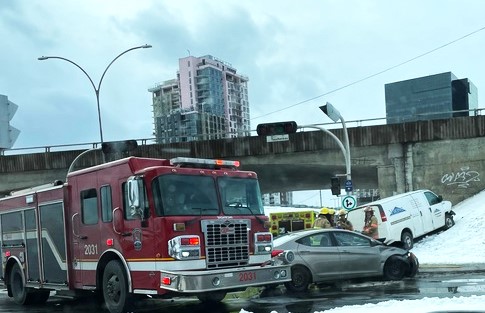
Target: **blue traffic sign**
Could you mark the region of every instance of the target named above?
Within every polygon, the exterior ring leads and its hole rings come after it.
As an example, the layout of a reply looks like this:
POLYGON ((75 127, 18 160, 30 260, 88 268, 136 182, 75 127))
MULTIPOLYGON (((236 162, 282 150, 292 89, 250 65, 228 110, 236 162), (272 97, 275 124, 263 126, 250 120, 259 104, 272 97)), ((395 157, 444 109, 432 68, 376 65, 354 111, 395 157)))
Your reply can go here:
POLYGON ((352 191, 353 189, 352 181, 350 180, 346 180, 345 183, 345 191, 352 191))

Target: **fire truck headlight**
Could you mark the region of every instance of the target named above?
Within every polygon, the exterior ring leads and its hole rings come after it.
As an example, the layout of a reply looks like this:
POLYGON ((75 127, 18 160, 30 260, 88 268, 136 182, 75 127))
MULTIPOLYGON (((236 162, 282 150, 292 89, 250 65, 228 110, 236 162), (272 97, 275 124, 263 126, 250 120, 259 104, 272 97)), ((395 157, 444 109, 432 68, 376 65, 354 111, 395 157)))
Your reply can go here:
POLYGON ((286 270, 282 270, 280 271, 280 275, 282 278, 286 278, 287 276, 287 271, 286 270))
POLYGON ((212 280, 213 287, 214 286, 216 287, 219 286, 221 282, 219 277, 214 277, 212 280))
POLYGON ((257 252, 259 253, 257 254, 271 253, 272 249, 272 246, 270 245, 261 245, 256 248, 258 248, 257 252))
POLYGON ((254 237, 255 247, 255 253, 258 254, 266 254, 271 253, 273 248, 272 243, 273 238, 271 233, 267 232, 263 232, 261 233, 256 233, 254 237))
POLYGON ((186 235, 182 236, 178 236, 168 241, 168 251, 171 257, 178 260, 194 259, 198 259, 200 256, 200 238, 197 236, 186 235))
POLYGON ((275 271, 273 274, 274 279, 279 279, 280 277, 280 272, 279 271, 275 271))

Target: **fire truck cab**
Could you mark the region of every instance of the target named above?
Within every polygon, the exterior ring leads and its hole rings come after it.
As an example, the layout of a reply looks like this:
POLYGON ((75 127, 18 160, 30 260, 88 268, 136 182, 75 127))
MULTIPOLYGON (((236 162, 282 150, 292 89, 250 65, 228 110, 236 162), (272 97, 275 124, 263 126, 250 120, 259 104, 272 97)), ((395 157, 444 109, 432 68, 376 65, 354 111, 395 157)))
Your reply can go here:
POLYGON ((0 283, 7 287, 8 295, 20 304, 41 303, 47 301, 50 291, 70 291, 76 294, 94 294, 105 302, 111 313, 130 311, 137 294, 161 297, 176 295, 196 296, 202 301, 221 301, 227 292, 243 290, 247 287, 281 283, 291 280, 290 265, 293 253, 287 252, 273 259, 273 239, 263 207, 257 176, 254 172, 237 170, 238 162, 190 158, 160 159, 131 157, 68 173, 66 182, 17 192, 0 200, 0 234, 2 265, 0 283))

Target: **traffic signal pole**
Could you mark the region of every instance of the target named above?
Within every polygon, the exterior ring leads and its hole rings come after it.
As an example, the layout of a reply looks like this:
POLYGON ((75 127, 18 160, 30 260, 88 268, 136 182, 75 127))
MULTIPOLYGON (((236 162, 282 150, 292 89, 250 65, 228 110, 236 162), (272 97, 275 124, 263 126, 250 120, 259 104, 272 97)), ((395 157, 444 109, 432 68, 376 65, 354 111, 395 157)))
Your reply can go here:
MULTIPOLYGON (((330 135, 338 145, 344 155, 345 161, 346 173, 342 175, 335 175, 338 176, 346 176, 345 187, 346 195, 348 196, 352 194, 353 187, 351 177, 351 166, 350 147, 348 134, 345 121, 337 109, 327 102, 327 103, 319 108, 331 119, 335 122, 341 121, 343 128, 343 134, 345 145, 335 134, 324 128, 316 125, 297 126, 296 122, 292 121, 260 124, 257 127, 257 132, 258 136, 265 136, 267 137, 275 135, 283 135, 288 136, 288 134, 295 133, 297 129, 310 128, 320 130, 330 135)), ((330 182, 335 185, 334 180, 330 182)), ((289 136, 285 139, 288 140, 289 136)), ((335 177, 331 179, 338 178, 335 177)))
MULTIPOLYGON (((344 152, 346 163, 346 181, 345 186, 346 194, 349 195, 353 189, 351 177, 351 168, 350 147, 348 133, 346 126, 345 120, 340 113, 331 103, 327 102, 327 103, 319 108, 331 119, 335 122, 341 121, 343 128, 343 132, 345 147, 341 148, 344 152)), ((334 139, 335 139, 343 146, 342 142, 334 135, 334 139)))

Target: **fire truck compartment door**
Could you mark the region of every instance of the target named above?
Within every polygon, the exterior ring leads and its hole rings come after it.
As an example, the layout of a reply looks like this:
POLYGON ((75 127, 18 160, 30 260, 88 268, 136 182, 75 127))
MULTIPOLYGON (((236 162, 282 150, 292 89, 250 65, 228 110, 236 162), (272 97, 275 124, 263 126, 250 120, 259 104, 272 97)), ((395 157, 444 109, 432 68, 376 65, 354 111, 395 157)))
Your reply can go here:
POLYGON ((67 256, 66 249, 63 202, 43 205, 39 205, 40 218, 42 263, 44 282, 51 284, 63 284, 67 282, 67 256))

